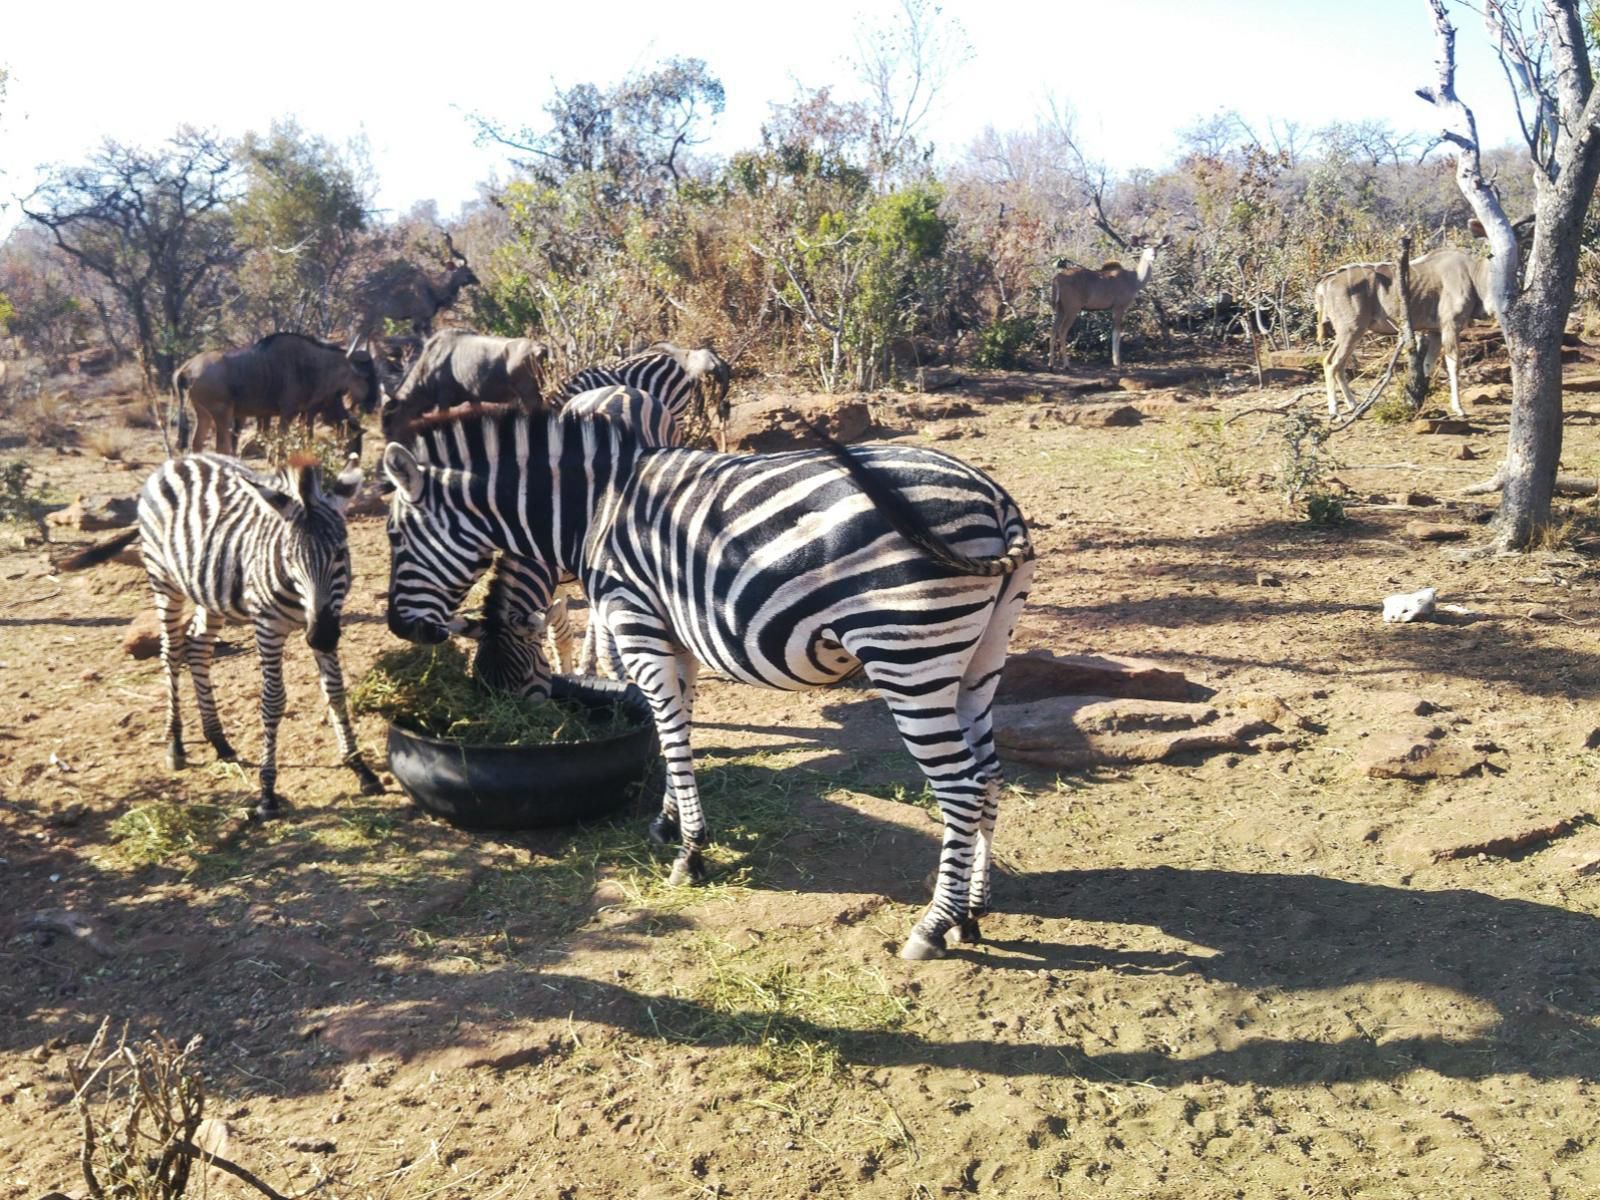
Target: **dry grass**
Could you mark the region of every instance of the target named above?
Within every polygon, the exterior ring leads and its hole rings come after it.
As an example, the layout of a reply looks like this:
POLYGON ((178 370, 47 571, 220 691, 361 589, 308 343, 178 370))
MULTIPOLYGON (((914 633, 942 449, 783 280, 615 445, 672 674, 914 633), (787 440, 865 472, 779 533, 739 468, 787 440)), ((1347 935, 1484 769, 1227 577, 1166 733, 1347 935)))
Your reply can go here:
POLYGON ((131 447, 133 439, 128 429, 123 426, 109 422, 95 423, 88 431, 81 435, 80 441, 84 448, 107 460, 119 462, 131 447))

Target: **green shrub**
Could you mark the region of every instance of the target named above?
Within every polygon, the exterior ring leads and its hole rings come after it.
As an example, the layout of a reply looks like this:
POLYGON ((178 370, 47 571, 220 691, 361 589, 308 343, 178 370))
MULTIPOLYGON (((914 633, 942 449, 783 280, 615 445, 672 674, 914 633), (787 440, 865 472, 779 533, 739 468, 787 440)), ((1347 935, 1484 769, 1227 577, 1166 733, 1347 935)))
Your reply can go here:
POLYGON ((972 360, 973 366, 1001 369, 1008 369, 1021 366, 1026 352, 1038 335, 1038 325, 1032 317, 1018 316, 998 317, 979 332, 972 360))

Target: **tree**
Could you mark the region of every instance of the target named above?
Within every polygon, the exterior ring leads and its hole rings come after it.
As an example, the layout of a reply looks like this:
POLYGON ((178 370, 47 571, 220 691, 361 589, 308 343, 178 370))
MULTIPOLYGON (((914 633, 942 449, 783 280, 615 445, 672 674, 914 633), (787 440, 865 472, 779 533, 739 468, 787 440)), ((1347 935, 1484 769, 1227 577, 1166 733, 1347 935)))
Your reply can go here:
POLYGON ((239 146, 244 189, 233 209, 237 241, 244 255, 240 273, 240 313, 252 333, 291 329, 325 337, 335 325, 345 323, 351 269, 369 216, 370 184, 359 146, 347 151, 306 132, 291 120, 273 124, 269 135, 248 134, 239 146))
POLYGON ((199 347, 202 322, 218 310, 217 288, 222 270, 239 261, 229 208, 236 195, 236 169, 231 154, 214 135, 184 127, 161 149, 150 151, 107 141, 86 165, 58 168, 22 203, 25 215, 51 232, 57 246, 105 283, 134 330, 148 384, 163 387, 177 363, 199 347))
POLYGON ((699 58, 670 58, 648 72, 632 75, 608 90, 588 81, 557 92, 544 109, 550 123, 542 132, 528 126, 512 130, 475 113, 471 118, 478 127, 480 141, 494 141, 531 157, 516 159, 516 165, 542 184, 560 187, 576 176, 595 176, 610 202, 632 201, 654 206, 670 191, 675 195, 684 179, 686 153, 704 142, 703 124, 721 114, 725 104, 724 87, 699 58))
POLYGON ((867 107, 871 121, 874 175, 880 191, 886 191, 896 179, 925 167, 933 147, 920 143, 921 133, 936 97, 953 72, 968 60, 972 52, 959 23, 944 17, 941 8, 929 0, 900 0, 898 18, 886 24, 858 29, 856 71, 868 94, 867 107))
POLYGON ((1532 240, 1520 278, 1518 238, 1497 190, 1484 175, 1474 113, 1455 93, 1455 32, 1442 0, 1427 0, 1438 44, 1435 85, 1417 92, 1445 117, 1444 138, 1457 149, 1456 182, 1485 231, 1494 261, 1485 303, 1503 330, 1510 361, 1513 399, 1507 454, 1495 477, 1505 487, 1495 525, 1494 547, 1503 550, 1526 548, 1549 522, 1562 441, 1561 340, 1576 284, 1580 238, 1600 170, 1600 90, 1595 89, 1578 0, 1544 0, 1534 29, 1524 29, 1519 9, 1500 0, 1485 0, 1486 23, 1514 85, 1536 195, 1532 240), (1524 101, 1533 107, 1532 117, 1522 111, 1524 101))

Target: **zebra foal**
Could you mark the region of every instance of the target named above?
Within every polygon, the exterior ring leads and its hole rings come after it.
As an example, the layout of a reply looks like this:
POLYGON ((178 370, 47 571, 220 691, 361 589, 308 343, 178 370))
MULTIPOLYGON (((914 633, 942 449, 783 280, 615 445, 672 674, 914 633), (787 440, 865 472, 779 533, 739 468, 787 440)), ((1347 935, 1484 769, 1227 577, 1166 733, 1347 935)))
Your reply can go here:
POLYGON ((180 662, 186 660, 192 678, 203 732, 222 761, 237 757, 219 721, 209 671, 217 632, 225 618, 253 624, 261 666, 263 742, 257 814, 265 816, 278 810, 276 755, 277 731, 286 703, 281 664, 285 640, 301 628, 314 654, 342 762, 357 775, 363 794, 379 794, 383 787, 359 754, 348 717, 337 649, 343 603, 350 585, 350 561, 344 511, 363 479, 359 468, 343 472, 326 492, 315 466, 295 464, 270 476, 259 476, 236 459, 215 454, 193 454, 158 466, 140 490, 137 528, 68 562, 67 569, 92 567, 138 539, 161 624, 161 656, 167 683, 167 765, 176 771, 186 764, 180 712, 180 662), (196 606, 185 632, 184 604, 196 606))
POLYGON ((460 413, 423 431, 421 455, 397 443, 386 447, 383 470, 391 483, 389 624, 397 635, 424 643, 448 637, 456 608, 496 553, 514 556, 537 597, 565 573, 577 574, 624 670, 649 698, 667 768, 668 795, 651 831, 658 839, 682 838, 673 880, 700 880, 708 838, 689 745, 694 683, 701 663, 739 681, 787 690, 827 687, 862 669, 888 703, 904 742, 938 798, 945 826, 935 896, 900 951, 911 960, 943 955, 947 933, 972 941, 989 903, 990 849, 1001 783, 990 712, 1010 637, 1034 573, 1033 550, 1019 509, 998 484, 962 461, 933 450, 889 446, 741 456, 649 446, 638 437, 644 414, 517 416, 460 413))

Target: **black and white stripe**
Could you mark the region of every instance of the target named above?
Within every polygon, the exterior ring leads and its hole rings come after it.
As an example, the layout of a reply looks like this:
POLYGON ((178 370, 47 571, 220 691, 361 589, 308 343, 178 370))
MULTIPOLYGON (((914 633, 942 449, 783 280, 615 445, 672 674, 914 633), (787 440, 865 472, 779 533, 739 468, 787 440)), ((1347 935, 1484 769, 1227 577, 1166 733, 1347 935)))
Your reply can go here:
POLYGON ((861 669, 889 704, 903 739, 939 800, 945 825, 938 883, 932 903, 901 951, 906 958, 941 955, 948 930, 971 939, 988 904, 990 844, 1001 782, 990 713, 1011 633, 1033 574, 1033 552, 1021 514, 1003 490, 979 470, 936 450, 895 446, 744 456, 647 447, 635 434, 645 414, 464 417, 425 430, 421 456, 392 444, 383 465, 392 483, 389 625, 403 638, 442 640, 461 598, 497 551, 520 558, 537 596, 565 572, 577 573, 626 673, 650 698, 668 771, 668 797, 652 832, 682 835, 673 879, 702 878, 706 831, 688 747, 694 683, 700 664, 740 681, 793 691, 828 686, 861 669))
POLYGON ((710 348, 686 350, 669 343, 657 343, 646 350, 614 364, 590 367, 571 377, 557 391, 553 406, 595 389, 618 385, 639 389, 653 396, 667 407, 673 418, 681 424, 691 416, 704 416, 708 396, 722 421, 727 417, 726 400, 730 379, 730 365, 710 348))
POLYGON ((285 639, 299 629, 314 653, 342 761, 358 775, 363 792, 376 794, 382 786, 358 753, 347 712, 337 649, 343 604, 350 585, 350 561, 344 511, 362 481, 360 470, 346 471, 326 493, 314 466, 291 467, 270 476, 259 476, 234 458, 211 454, 196 454, 158 466, 146 482, 139 497, 137 534, 161 623, 161 654, 167 682, 168 766, 177 770, 185 764, 179 697, 180 662, 186 659, 194 684, 203 733, 222 760, 236 757, 218 718, 209 672, 217 632, 225 618, 253 624, 262 673, 261 712, 264 739, 260 765, 260 808, 264 814, 278 807, 276 760, 277 729, 286 705, 281 663, 285 639), (196 606, 186 632, 185 604, 196 606))

